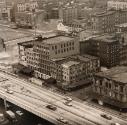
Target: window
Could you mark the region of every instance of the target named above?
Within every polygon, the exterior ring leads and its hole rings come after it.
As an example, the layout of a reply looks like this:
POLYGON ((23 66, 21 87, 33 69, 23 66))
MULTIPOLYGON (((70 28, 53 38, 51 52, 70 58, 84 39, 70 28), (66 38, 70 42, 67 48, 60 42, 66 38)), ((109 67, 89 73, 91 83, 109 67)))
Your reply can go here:
POLYGON ((123 92, 123 86, 120 86, 120 92, 123 92))

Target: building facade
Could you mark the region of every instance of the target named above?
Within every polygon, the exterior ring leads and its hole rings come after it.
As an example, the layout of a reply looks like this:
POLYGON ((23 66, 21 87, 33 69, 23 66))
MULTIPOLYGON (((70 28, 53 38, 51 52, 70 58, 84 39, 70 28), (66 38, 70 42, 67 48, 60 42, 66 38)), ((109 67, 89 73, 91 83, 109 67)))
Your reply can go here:
POLYGON ((17 4, 17 11, 20 12, 29 11, 27 10, 32 11, 33 9, 37 9, 38 7, 38 5, 37 0, 24 0, 26 1, 22 0, 24 1, 19 1, 17 4))
POLYGON ((99 58, 88 55, 79 55, 75 56, 72 56, 68 58, 67 57, 65 62, 64 60, 61 65, 62 65, 63 81, 63 87, 75 88, 75 87, 90 83, 92 77, 94 73, 99 72, 100 70, 100 63, 99 58))
POLYGON ((91 19, 91 23, 93 31, 100 33, 98 34, 105 33, 113 33, 115 30, 115 25, 125 23, 127 23, 127 10, 119 10, 115 11, 107 11, 100 13, 92 15, 91 19))
POLYGON ((36 26, 37 28, 37 24, 39 24, 43 22, 45 17, 45 11, 41 10, 37 10, 34 12, 27 11, 21 12, 16 12, 15 19, 16 23, 20 28, 20 26, 23 27, 27 27, 32 28, 36 26))
POLYGON ((78 19, 78 10, 77 6, 65 6, 67 7, 63 7, 59 8, 59 18, 64 21, 62 22, 67 25, 72 23, 73 19, 78 19))
POLYGON ((55 58, 56 59, 62 58, 73 55, 78 54, 79 54, 79 43, 77 39, 71 37, 59 36, 54 36, 56 37, 46 38, 45 38, 41 41, 36 41, 33 48, 28 49, 26 50, 27 62, 28 66, 34 70, 35 70, 35 76, 38 77, 43 78, 43 75, 51 76, 53 70, 51 65, 52 65, 55 63, 51 60, 55 58))
POLYGON ((119 40, 118 40, 113 36, 107 35, 103 35, 101 36, 95 37, 85 41, 83 46, 81 46, 81 50, 83 51, 84 49, 84 53, 88 53, 89 54, 100 58, 101 65, 104 66, 109 67, 109 68, 114 66, 119 65, 119 61, 120 55, 119 56, 120 49, 120 45, 119 40))
POLYGON ((92 98, 96 99, 103 104, 103 102, 106 103, 116 106, 120 108, 127 108, 127 92, 126 94, 127 87, 127 83, 126 79, 127 75, 127 67, 121 66, 123 67, 116 67, 108 70, 104 72, 97 73, 95 76, 95 80, 94 80, 92 88, 93 88, 93 94, 92 98))

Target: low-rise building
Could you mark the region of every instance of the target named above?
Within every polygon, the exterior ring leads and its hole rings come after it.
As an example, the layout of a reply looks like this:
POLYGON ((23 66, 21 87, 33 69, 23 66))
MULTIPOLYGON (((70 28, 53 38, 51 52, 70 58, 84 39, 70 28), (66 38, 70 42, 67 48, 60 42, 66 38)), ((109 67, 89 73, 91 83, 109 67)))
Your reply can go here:
POLYGON ((39 40, 34 43, 34 47, 26 50, 27 61, 28 67, 29 67, 35 70, 35 76, 37 77, 44 78, 43 75, 46 74, 47 76, 51 76, 51 72, 52 68, 51 66, 53 62, 52 59, 64 58, 65 57, 73 55, 79 54, 79 42, 76 38, 64 36, 53 36, 55 37, 46 38, 42 38, 42 40, 39 40))
POLYGON ((68 58, 65 59, 67 60, 63 60, 62 64, 61 62, 62 70, 62 78, 63 76, 62 81, 63 81, 62 85, 62 88, 67 89, 72 89, 86 84, 90 83, 92 78, 93 78, 93 74, 100 71, 100 62, 98 58, 96 57, 95 57, 88 55, 75 55, 77 56, 72 56, 68 58))
POLYGON ((100 70, 100 62, 98 58, 93 56, 85 55, 80 56, 79 53, 79 42, 77 38, 78 37, 60 36, 52 36, 54 37, 45 38, 41 38, 35 41, 31 42, 21 43, 21 45, 19 45, 19 50, 20 64, 27 66, 29 69, 34 70, 34 74, 36 78, 47 79, 51 77, 57 80, 59 85, 65 89, 72 88, 82 85, 86 83, 85 81, 90 82, 92 75, 100 70))
POLYGON ((123 67, 115 67, 111 69, 107 70, 103 72, 98 72, 100 73, 95 74, 95 79, 92 86, 93 90, 93 94, 92 98, 98 100, 100 104, 107 103, 120 108, 127 108, 127 92, 126 94, 127 86, 127 67, 121 66, 123 67))

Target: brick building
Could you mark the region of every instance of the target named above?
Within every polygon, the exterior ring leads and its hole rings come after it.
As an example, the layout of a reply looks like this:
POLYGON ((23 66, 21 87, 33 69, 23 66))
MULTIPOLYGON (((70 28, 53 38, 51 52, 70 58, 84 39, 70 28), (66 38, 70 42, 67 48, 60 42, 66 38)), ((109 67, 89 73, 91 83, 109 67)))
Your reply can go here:
POLYGON ((56 37, 46 38, 40 41, 36 41, 33 48, 27 49, 26 52, 27 59, 27 63, 29 67, 35 70, 35 74, 37 78, 38 77, 43 78, 44 76, 42 75, 46 74, 47 76, 51 76, 52 67, 51 66, 53 62, 52 59, 62 58, 65 57, 77 54, 79 54, 79 43, 77 39, 71 37, 59 36, 54 36, 56 37))
POLYGON ((100 71, 100 62, 98 58, 88 55, 78 55, 76 56, 72 56, 68 58, 67 58, 61 62, 62 70, 62 80, 63 82, 62 87, 65 88, 71 88, 69 89, 84 85, 85 84, 87 84, 91 82, 91 78, 93 74, 100 71))
POLYGON ((103 102, 106 103, 116 106, 120 108, 127 108, 127 92, 126 94, 127 86, 127 67, 121 66, 123 67, 116 67, 103 72, 98 72, 100 73, 95 74, 95 80, 94 80, 92 88, 93 88, 93 94, 92 98, 96 99, 103 104, 103 102))
POLYGON ((116 39, 115 36, 107 35, 103 35, 101 36, 95 37, 85 41, 84 43, 83 41, 80 47, 83 52, 84 49, 84 53, 87 53, 91 55, 96 56, 100 58, 101 65, 105 66, 110 68, 111 67, 118 65, 119 65, 120 51, 120 45, 119 40, 116 39))
POLYGON ((34 70, 34 73, 35 77, 43 79, 47 79, 51 77, 57 80, 59 85, 65 89, 70 88, 74 88, 78 86, 82 85, 89 81, 89 83, 91 79, 90 79, 92 74, 98 72, 100 69, 100 63, 99 58, 88 55, 79 55, 79 42, 77 38, 76 37, 60 36, 54 36, 52 37, 39 39, 34 42, 34 39, 31 45, 30 46, 30 42, 22 43, 24 44, 19 45, 19 50, 20 64, 27 66, 30 70, 34 70))
POLYGON ((119 10, 115 11, 106 11, 101 13, 97 13, 93 15, 92 14, 91 23, 93 31, 95 31, 99 33, 99 34, 104 33, 113 33, 115 30, 115 25, 125 23, 127 23, 127 10, 119 10))

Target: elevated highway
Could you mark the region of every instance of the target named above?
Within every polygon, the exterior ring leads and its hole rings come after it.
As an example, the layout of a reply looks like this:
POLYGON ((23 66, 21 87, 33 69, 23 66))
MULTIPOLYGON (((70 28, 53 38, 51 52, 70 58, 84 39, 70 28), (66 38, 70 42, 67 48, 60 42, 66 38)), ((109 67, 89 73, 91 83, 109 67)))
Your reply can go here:
POLYGON ((58 94, 37 86, 21 79, 16 76, 11 75, 8 73, 4 71, 0 71, 0 77, 5 79, 6 80, 1 80, 0 85, 0 97, 34 114, 55 124, 63 124, 62 122, 58 121, 58 118, 62 117, 66 120, 68 121, 68 125, 111 125, 111 123, 118 123, 121 125, 126 125, 127 123, 127 121, 119 118, 115 116, 112 116, 112 120, 108 120, 100 116, 100 114, 104 113, 104 112, 98 109, 94 109, 94 108, 84 104, 75 100, 72 100, 71 105, 72 103, 72 106, 68 106, 64 104, 65 100, 66 97, 58 94), (53 105, 57 108, 55 111, 54 111, 47 108, 45 107, 50 104, 53 105), (6 90, 8 88, 13 91, 13 94, 7 93, 6 90))

